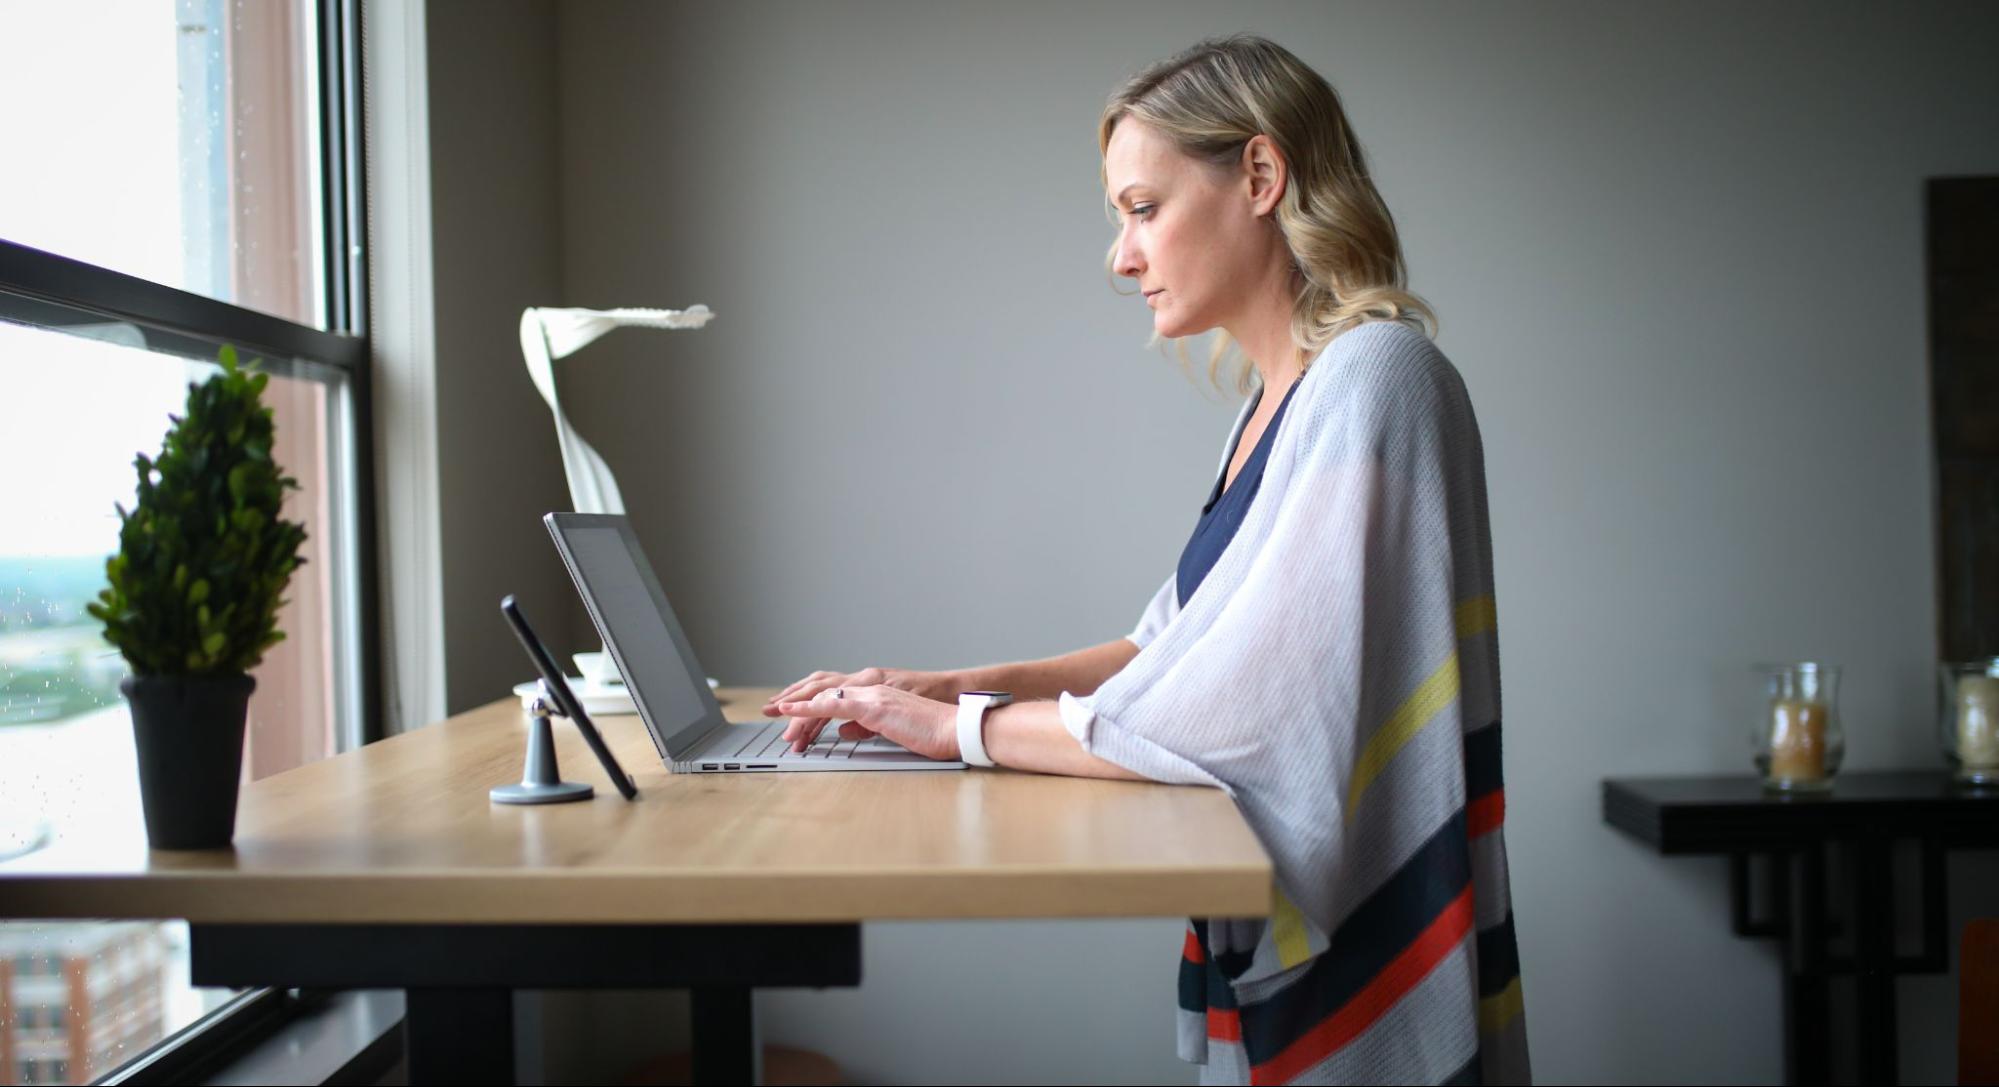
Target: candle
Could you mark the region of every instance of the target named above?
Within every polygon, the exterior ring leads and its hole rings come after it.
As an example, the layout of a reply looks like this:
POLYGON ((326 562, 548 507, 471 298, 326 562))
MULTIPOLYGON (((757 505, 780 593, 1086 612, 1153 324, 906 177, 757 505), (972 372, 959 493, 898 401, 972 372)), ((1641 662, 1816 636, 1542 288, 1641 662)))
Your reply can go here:
POLYGON ((1958 757, 1966 770, 1999 770, 1999 677, 1987 675, 1965 675, 1958 679, 1956 700, 1958 747, 1958 757))
POLYGON ((1825 703, 1807 699, 1779 698, 1772 702, 1773 715, 1769 777, 1774 782, 1818 782, 1825 778, 1826 736, 1829 713, 1825 703))

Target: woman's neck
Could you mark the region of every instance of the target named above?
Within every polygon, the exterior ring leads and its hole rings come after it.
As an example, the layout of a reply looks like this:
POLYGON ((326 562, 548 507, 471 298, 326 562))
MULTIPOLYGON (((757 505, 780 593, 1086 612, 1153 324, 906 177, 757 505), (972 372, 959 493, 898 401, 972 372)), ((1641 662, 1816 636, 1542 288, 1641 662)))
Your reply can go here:
POLYGON ((1303 353, 1292 339, 1291 285, 1288 274, 1274 274, 1271 282, 1251 291, 1249 310, 1223 326, 1254 367, 1266 389, 1285 389, 1302 374, 1304 363, 1303 353))

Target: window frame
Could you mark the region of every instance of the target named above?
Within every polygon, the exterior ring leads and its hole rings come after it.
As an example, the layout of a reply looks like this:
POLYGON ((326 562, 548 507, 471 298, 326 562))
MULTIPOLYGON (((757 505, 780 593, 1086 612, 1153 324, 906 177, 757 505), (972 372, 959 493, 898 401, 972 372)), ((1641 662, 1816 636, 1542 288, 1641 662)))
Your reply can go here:
MULTIPOLYGON (((353 432, 343 437, 352 457, 358 660, 359 695, 357 747, 384 736, 372 382, 369 328, 361 0, 317 0, 320 170, 326 329, 320 329, 0 238, 0 318, 79 336, 111 320, 138 328, 149 350, 212 362, 221 344, 233 344, 246 357, 263 356, 276 374, 297 371, 295 360, 340 371, 349 391, 353 432)), ((247 990, 201 1019, 166 1038, 98 1080, 110 1084, 197 1082, 204 1073, 235 1059, 318 1001, 313 994, 291 989, 247 990)))

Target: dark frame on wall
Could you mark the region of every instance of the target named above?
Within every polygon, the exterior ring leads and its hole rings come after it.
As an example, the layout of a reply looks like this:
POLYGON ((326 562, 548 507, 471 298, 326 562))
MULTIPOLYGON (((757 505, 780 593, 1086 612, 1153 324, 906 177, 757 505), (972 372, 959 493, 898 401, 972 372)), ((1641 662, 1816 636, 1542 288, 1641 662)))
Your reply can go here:
POLYGON ((1925 191, 1925 236, 1937 543, 1938 649, 1942 661, 1965 661, 1999 656, 1999 177, 1930 178, 1925 191))

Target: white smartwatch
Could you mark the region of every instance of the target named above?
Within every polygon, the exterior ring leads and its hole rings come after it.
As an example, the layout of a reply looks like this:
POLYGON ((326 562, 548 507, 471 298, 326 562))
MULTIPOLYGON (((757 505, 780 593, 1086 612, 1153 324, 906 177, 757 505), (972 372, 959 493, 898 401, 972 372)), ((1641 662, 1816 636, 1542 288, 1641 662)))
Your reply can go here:
POLYGON ((983 736, 983 719, 988 709, 1006 705, 1013 700, 1009 692, 984 691, 962 692, 958 698, 957 732, 962 761, 976 766, 991 767, 996 765, 986 752, 983 736))

